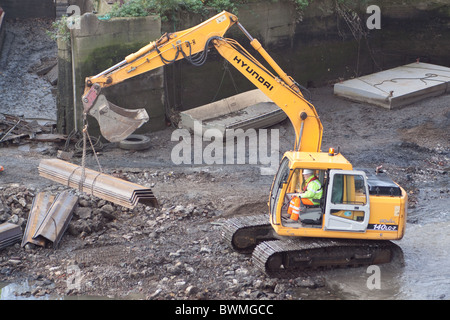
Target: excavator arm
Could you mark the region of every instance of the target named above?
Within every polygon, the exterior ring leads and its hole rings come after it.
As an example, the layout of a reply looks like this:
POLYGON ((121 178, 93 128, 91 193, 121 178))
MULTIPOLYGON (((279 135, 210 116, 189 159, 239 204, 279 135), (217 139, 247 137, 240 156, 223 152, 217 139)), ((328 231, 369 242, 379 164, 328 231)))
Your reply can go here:
POLYGON ((89 113, 99 121, 101 131, 105 138, 111 141, 119 141, 124 139, 141 125, 149 119, 144 109, 133 110, 123 109, 108 102, 101 93, 101 89, 121 82, 127 79, 171 63, 181 59, 185 59, 196 66, 200 66, 205 62, 209 48, 212 46, 231 64, 287 114, 295 130, 296 139, 293 150, 316 152, 320 151, 323 128, 314 106, 305 99, 295 81, 285 73, 262 47, 258 40, 254 39, 238 21, 237 16, 224 11, 219 14, 192 28, 182 31, 163 35, 161 38, 144 47, 137 52, 129 55, 121 62, 95 76, 86 78, 86 84, 83 98, 84 114, 89 113), (270 71, 237 42, 232 39, 222 38, 226 31, 235 23, 248 38, 252 46, 264 59, 275 73, 270 71))
POLYGON ((301 93, 298 87, 291 78, 284 74, 281 69, 272 59, 262 47, 256 39, 251 40, 251 44, 265 59, 274 70, 278 69, 277 76, 273 74, 243 48, 239 43, 232 39, 215 39, 213 43, 217 51, 249 80, 276 104, 280 108, 286 113, 294 128, 296 138, 294 146, 294 150, 299 151, 320 152, 323 128, 318 115, 313 105, 306 100, 301 93))

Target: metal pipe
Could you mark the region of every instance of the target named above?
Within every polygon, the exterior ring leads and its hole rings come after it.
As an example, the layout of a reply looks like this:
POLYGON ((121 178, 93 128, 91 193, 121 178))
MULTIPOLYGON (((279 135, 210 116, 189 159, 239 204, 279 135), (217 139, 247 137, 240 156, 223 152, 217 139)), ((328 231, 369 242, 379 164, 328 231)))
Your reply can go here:
POLYGON ((243 26, 243 25, 238 22, 236 23, 237 25, 240 29, 247 37, 250 41, 253 41, 254 39, 250 34, 243 26))
POLYGON ((300 150, 300 146, 303 132, 304 126, 304 119, 301 123, 301 126, 299 135, 296 147, 295 149, 298 150, 300 150))
POLYGON ((90 78, 93 79, 97 78, 112 71, 119 68, 127 63, 127 62, 128 61, 124 60, 111 67, 92 77, 90 78))
POLYGON ((15 129, 17 125, 21 122, 21 119, 19 119, 17 123, 7 131, 4 135, 0 140, 1 143, 7 136, 11 131, 15 129))

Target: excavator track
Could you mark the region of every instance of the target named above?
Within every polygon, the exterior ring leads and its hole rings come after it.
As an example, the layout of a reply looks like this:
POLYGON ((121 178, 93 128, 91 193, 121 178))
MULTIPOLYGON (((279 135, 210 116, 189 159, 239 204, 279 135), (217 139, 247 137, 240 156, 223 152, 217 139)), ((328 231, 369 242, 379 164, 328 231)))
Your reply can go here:
POLYGON ((276 239, 274 231, 268 219, 268 215, 254 215, 231 218, 225 222, 222 228, 222 236, 232 249, 241 253, 251 253, 258 243, 263 241, 274 240, 276 239))
POLYGON ((402 254, 401 249, 396 245, 389 241, 353 240, 317 239, 293 239, 270 241, 263 242, 256 247, 252 256, 254 264, 262 271, 272 277, 278 277, 282 278, 298 276, 302 271, 318 269, 328 269, 342 267, 355 267, 367 265, 376 265, 390 262, 395 255, 402 254))

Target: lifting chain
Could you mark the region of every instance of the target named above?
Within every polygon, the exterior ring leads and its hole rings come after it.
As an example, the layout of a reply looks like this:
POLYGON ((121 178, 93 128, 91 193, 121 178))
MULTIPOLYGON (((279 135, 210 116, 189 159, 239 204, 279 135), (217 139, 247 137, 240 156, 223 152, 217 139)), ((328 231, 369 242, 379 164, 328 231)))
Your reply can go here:
POLYGON ((102 173, 103 171, 98 158, 97 155, 95 148, 93 144, 90 136, 88 132, 88 126, 86 113, 83 113, 83 124, 82 135, 83 143, 82 152, 81 169, 82 167, 81 178, 79 184, 79 191, 83 191, 83 186, 85 179, 86 156, 87 146, 87 140, 89 140, 90 145, 98 166, 99 168, 99 172, 102 173))

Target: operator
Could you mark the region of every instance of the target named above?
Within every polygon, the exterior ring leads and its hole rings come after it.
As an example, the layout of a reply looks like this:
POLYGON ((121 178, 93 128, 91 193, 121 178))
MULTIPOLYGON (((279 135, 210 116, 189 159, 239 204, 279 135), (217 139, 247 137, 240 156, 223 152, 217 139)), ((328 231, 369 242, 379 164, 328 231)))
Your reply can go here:
POLYGON ((323 194, 323 189, 319 179, 314 175, 314 171, 310 169, 303 169, 303 181, 301 191, 298 195, 295 196, 291 199, 290 204, 288 211, 291 219, 297 221, 299 217, 300 211, 300 201, 306 206, 316 206, 320 205, 320 200, 323 194))
POLYGON ((314 175, 314 171, 310 169, 303 169, 303 178, 304 178, 302 186, 302 193, 299 195, 302 200, 302 203, 309 206, 318 206, 320 203, 320 199, 322 198, 323 192, 322 186, 319 179, 314 175))

